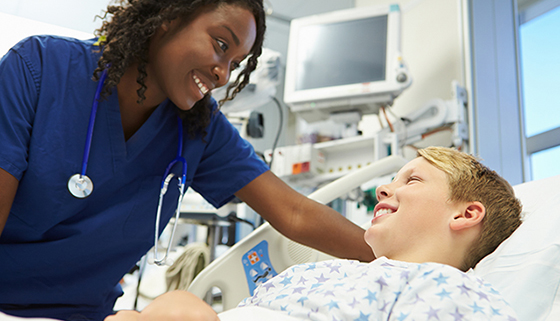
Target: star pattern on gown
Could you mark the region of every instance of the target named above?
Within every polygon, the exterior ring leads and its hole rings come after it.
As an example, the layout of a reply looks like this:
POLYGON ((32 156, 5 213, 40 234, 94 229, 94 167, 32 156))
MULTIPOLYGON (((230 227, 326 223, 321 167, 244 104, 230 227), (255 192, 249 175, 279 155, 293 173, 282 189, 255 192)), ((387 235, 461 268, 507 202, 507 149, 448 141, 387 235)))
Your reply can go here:
POLYGON ((439 320, 438 311, 441 309, 433 309, 430 305, 429 310, 430 311, 425 312, 427 315, 427 320, 431 320, 433 318, 439 320))
POLYGON ((447 284, 447 279, 450 277, 446 276, 443 276, 443 275, 441 272, 438 277, 432 279, 437 282, 437 286, 439 286, 443 284, 447 284))
POLYGON ((516 320, 514 311, 489 284, 480 279, 468 275, 452 267, 434 263, 408 263, 381 258, 369 263, 361 263, 356 261, 336 260, 303 264, 292 267, 258 287, 253 297, 245 299, 239 306, 259 306, 285 313, 296 318, 310 320, 390 320, 406 321, 419 320, 438 320, 465 321, 484 317, 484 320, 507 321, 516 320))
POLYGON ((454 318, 454 321, 462 321, 464 316, 465 315, 460 313, 458 308, 456 308, 456 310, 452 313, 449 314, 454 318))

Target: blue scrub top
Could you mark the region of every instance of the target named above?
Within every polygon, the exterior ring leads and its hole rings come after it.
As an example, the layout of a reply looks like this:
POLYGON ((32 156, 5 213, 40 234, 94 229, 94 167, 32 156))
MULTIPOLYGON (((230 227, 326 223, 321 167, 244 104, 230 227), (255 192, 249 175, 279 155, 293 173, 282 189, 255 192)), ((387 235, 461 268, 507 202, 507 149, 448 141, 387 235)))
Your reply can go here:
MULTIPOLYGON (((0 239, 0 310, 12 315, 49 317, 67 320, 83 316, 92 320, 101 320, 111 312, 115 301, 123 293, 118 282, 153 245, 155 218, 161 180, 167 164, 177 155, 178 133, 176 106, 168 101, 161 104, 144 124, 128 141, 124 140, 116 91, 100 103, 96 119, 87 171, 94 184, 93 194, 85 199, 74 198, 67 190, 68 177, 80 172, 89 116, 97 84, 91 79, 99 56, 98 47, 94 46, 95 39, 86 41, 50 36, 38 36, 23 40, 8 52, 0 62, 0 167, 19 179, 19 187, 5 227, 0 239)), ((188 164, 187 184, 218 208, 232 199, 234 193, 268 169, 220 111, 213 115, 205 138, 190 139, 185 133, 183 152, 188 164)), ((164 203, 163 221, 167 222, 173 213, 178 195, 177 188, 170 188, 164 203)))

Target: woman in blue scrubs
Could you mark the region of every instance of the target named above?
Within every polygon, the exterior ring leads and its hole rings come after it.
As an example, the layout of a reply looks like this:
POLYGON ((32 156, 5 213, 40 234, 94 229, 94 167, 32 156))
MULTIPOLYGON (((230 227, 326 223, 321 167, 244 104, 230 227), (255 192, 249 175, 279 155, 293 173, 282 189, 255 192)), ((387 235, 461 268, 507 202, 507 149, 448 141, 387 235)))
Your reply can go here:
MULTIPOLYGON (((211 90, 229 83, 230 72, 247 56, 248 63, 231 89, 230 99, 247 84, 261 50, 265 29, 262 0, 209 0, 203 1, 171 0, 123 0, 120 5, 107 7, 108 17, 95 39, 85 41, 53 36, 37 36, 25 39, 12 48, 0 62, 0 312, 25 317, 48 317, 66 320, 101 320, 112 312, 115 301, 122 293, 118 282, 153 245, 155 218, 161 179, 166 167, 176 156, 179 144, 177 114, 183 120, 182 155, 188 163, 186 183, 217 208, 238 196, 288 238, 336 256, 368 261, 374 258, 363 238, 363 230, 328 207, 312 201, 291 189, 273 174, 226 119, 211 96, 211 90), (82 199, 72 196, 67 189, 68 178, 80 172, 90 114, 99 79, 105 69, 107 74, 97 112, 86 172, 96 187, 88 198, 82 199)), ((176 204, 167 201, 162 209, 162 222, 166 223, 174 213, 176 204)), ((166 198, 176 201, 179 191, 171 187, 166 198)))

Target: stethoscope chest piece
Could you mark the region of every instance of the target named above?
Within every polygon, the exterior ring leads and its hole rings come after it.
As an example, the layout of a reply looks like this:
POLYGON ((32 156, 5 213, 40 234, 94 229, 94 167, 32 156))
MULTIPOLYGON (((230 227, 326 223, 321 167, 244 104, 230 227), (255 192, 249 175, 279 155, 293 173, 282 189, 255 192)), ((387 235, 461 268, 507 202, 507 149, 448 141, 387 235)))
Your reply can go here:
POLYGON ((79 198, 85 198, 89 196, 92 192, 93 188, 93 184, 91 180, 88 176, 77 173, 69 178, 68 183, 68 190, 74 197, 79 198))

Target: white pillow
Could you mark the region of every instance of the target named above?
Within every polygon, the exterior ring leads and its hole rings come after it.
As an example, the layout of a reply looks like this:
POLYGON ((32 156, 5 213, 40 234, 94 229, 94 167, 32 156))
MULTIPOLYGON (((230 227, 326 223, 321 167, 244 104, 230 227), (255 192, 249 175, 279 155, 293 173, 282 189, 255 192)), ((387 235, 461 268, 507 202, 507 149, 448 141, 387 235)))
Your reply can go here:
POLYGON ((524 223, 492 253, 479 262, 472 273, 481 277, 493 285, 517 312, 520 321, 560 320, 560 295, 559 291, 560 279, 560 175, 553 177, 514 186, 516 194, 523 204, 524 223))

